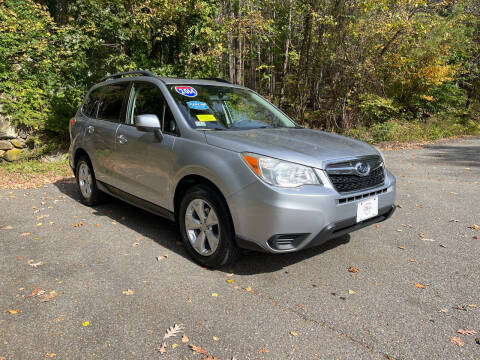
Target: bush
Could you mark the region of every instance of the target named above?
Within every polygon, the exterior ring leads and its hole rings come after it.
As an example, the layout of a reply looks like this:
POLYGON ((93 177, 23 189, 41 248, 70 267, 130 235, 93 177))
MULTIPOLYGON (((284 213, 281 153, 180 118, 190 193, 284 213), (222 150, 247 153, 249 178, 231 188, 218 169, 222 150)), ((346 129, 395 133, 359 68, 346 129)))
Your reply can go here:
POLYGON ((375 123, 383 123, 393 118, 398 117, 400 113, 400 109, 396 106, 394 104, 392 99, 382 97, 377 95, 371 94, 363 94, 359 96, 359 106, 358 104, 360 120, 364 124, 369 126, 375 123))

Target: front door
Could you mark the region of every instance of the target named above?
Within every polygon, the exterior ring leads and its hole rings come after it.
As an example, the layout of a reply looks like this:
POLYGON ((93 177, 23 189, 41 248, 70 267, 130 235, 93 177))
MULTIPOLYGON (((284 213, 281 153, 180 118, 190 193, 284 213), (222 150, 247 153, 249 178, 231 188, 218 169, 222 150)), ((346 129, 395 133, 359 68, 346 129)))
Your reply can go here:
POLYGON ((155 84, 147 82, 135 82, 132 86, 130 93, 129 101, 125 123, 120 125, 116 133, 116 148, 114 158, 115 173, 119 181, 119 188, 124 191, 142 199, 153 203, 164 208, 168 208, 167 194, 170 190, 169 180, 173 170, 174 159, 173 146, 176 136, 173 116, 165 101, 160 89, 155 84), (163 140, 159 141, 153 133, 140 131, 135 128, 134 121, 136 115, 156 114, 162 124, 163 140))

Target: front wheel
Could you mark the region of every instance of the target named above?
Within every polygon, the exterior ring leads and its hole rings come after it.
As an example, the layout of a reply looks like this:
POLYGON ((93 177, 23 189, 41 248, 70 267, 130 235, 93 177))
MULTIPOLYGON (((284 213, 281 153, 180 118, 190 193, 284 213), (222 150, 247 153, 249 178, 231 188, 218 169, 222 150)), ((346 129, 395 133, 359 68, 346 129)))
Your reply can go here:
POLYGON ((238 258, 239 254, 239 250, 235 242, 235 235, 232 223, 230 219, 228 208, 223 198, 214 190, 207 186, 201 185, 197 185, 188 190, 181 202, 179 209, 179 225, 182 238, 188 251, 195 261, 204 266, 211 268, 217 268, 232 262, 238 258))

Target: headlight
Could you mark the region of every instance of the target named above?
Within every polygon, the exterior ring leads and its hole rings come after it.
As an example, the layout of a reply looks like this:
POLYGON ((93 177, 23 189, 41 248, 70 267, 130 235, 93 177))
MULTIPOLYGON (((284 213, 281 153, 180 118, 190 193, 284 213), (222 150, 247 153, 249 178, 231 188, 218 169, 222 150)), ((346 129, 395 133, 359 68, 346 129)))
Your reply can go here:
POLYGON ((245 162, 257 176, 269 184, 280 187, 297 187, 303 185, 317 185, 322 184, 312 168, 297 164, 250 153, 242 154, 242 155, 245 162))
POLYGON ((377 147, 375 147, 375 148, 380 155, 382 159, 384 166, 385 168, 386 166, 386 161, 384 155, 381 150, 377 147))

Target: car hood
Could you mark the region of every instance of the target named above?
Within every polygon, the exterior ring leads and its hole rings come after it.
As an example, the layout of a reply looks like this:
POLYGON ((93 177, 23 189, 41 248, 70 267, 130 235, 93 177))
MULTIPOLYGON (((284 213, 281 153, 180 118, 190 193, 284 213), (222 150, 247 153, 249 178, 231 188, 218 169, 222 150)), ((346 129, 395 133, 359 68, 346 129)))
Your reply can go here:
POLYGON ((300 128, 281 128, 275 129, 268 128, 264 129, 212 131, 205 132, 207 144, 236 152, 249 152, 306 165, 317 168, 324 169, 327 162, 348 158, 372 155, 379 155, 378 151, 373 147, 363 142, 335 134, 315 130, 300 128))

